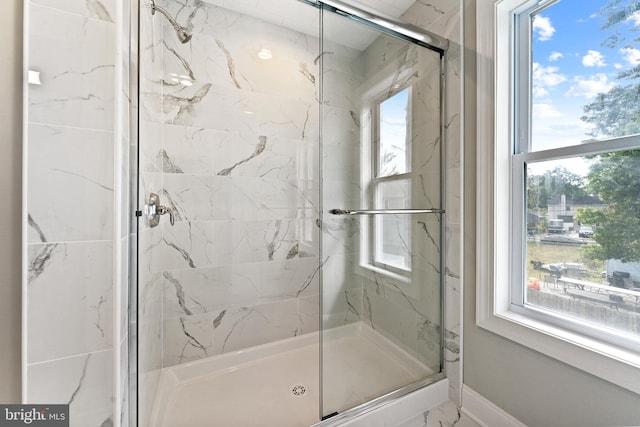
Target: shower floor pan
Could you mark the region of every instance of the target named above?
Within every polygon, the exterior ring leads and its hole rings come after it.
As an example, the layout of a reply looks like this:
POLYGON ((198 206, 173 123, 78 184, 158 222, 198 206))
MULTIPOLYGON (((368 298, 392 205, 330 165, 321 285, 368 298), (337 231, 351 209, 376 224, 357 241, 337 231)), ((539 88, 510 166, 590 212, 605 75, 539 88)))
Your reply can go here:
MULTIPOLYGON (((209 426, 242 427, 304 427, 319 422, 319 337, 318 332, 163 369, 150 425, 161 427, 205 427, 209 426)), ((325 413, 339 412, 433 374, 432 370, 363 323, 355 323, 323 332, 323 383, 325 398, 325 413)))

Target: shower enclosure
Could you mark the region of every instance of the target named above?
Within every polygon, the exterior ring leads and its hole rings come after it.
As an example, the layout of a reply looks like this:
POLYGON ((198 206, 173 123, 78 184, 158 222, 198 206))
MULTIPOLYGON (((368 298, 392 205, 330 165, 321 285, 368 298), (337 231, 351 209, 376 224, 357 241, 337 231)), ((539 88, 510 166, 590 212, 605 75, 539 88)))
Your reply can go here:
POLYGON ((443 378, 442 287, 443 259, 443 84, 447 41, 423 30, 337 1, 156 1, 152 6, 139 2, 137 179, 137 281, 132 288, 132 332, 137 384, 137 421, 140 426, 264 425, 299 426, 351 417, 443 378))

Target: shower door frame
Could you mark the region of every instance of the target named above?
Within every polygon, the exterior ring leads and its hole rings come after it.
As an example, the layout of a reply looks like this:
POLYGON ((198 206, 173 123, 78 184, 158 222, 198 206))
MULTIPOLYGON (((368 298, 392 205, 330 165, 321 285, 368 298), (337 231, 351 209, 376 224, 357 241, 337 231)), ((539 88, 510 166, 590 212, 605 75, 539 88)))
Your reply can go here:
MULTIPOLYGON (((440 372, 369 401, 323 420, 313 425, 318 427, 337 426, 344 422, 386 405, 415 392, 446 379, 444 356, 444 318, 445 296, 444 292, 445 216, 445 177, 444 173, 445 157, 445 123, 446 57, 449 46, 449 40, 419 27, 405 23, 394 18, 380 13, 362 9, 337 0, 298 0, 298 1, 322 10, 334 13, 366 25, 379 31, 436 52, 440 54, 440 143, 440 213, 440 271, 439 283, 440 293, 440 372)), ((130 3, 131 19, 130 35, 132 39, 130 45, 130 91, 132 95, 130 100, 130 144, 136 144, 136 150, 131 150, 130 167, 130 176, 135 178, 130 183, 131 217, 131 230, 133 234, 130 249, 129 294, 128 373, 127 377, 128 389, 129 421, 131 425, 138 426, 138 395, 139 391, 138 370, 138 269, 139 247, 138 241, 139 225, 143 207, 139 205, 140 179, 139 172, 140 142, 139 135, 140 113, 140 75, 141 71, 140 42, 140 17, 141 9, 145 9, 144 0, 134 0, 130 3)), ((320 347, 320 369, 322 369, 322 352, 323 330, 322 323, 323 303, 320 299, 320 328, 319 333, 320 347)), ((320 156, 320 186, 322 186, 322 136, 319 144, 320 156)), ((320 381, 319 415, 322 416, 322 381, 320 381)), ((321 218, 325 210, 321 196, 319 206, 321 218)), ((321 296, 323 272, 321 268, 319 274, 321 296)), ((322 18, 318 36, 322 42, 322 18)), ((322 245, 320 241, 320 259, 322 259, 322 245)), ((320 69, 322 69, 322 55, 320 55, 320 69)))
MULTIPOLYGON (((320 297, 319 317, 320 326, 319 335, 319 361, 320 389, 319 410, 322 420, 313 427, 338 426, 347 421, 382 407, 414 392, 446 379, 446 366, 444 362, 445 296, 444 281, 445 253, 445 176, 444 172, 445 158, 445 121, 446 57, 449 46, 449 40, 419 27, 401 21, 376 11, 362 9, 337 0, 297 0, 303 3, 344 17, 377 30, 382 33, 398 38, 438 53, 440 58, 439 81, 439 116, 440 206, 434 209, 429 209, 432 213, 440 215, 440 253, 439 262, 440 320, 439 349, 440 371, 430 376, 412 383, 339 413, 323 415, 323 383, 322 379, 323 359, 323 299, 320 297)), ((320 182, 319 187, 323 189, 322 90, 321 86, 320 135, 319 154, 320 182)), ((323 41, 323 21, 321 13, 320 24, 320 53, 319 68, 322 76, 324 54, 323 41)), ((319 203, 320 218, 324 217, 325 209, 322 194, 319 203)), ((323 295, 323 268, 319 270, 320 295, 323 295)), ((338 214, 351 214, 350 210, 330 209, 338 214)), ((320 261, 324 256, 321 236, 320 245, 320 261)), ((353 211, 357 214, 367 214, 367 211, 353 211)))

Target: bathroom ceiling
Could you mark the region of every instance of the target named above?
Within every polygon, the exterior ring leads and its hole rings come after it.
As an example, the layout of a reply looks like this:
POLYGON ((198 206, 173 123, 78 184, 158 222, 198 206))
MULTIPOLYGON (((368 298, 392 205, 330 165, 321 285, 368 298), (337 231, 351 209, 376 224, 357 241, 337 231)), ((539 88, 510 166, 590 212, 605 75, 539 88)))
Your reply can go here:
MULTIPOLYGON (((317 37, 318 21, 318 14, 311 11, 310 6, 299 1, 285 0, 204 0, 211 4, 244 14, 269 22, 273 24, 317 37)), ((379 34, 373 31, 359 31, 356 35, 353 31, 353 27, 348 24, 341 28, 332 22, 330 30, 325 30, 325 38, 337 43, 362 51, 366 49, 379 34)), ((366 4, 351 0, 341 0, 364 10, 376 10, 382 12, 381 15, 386 15, 396 18, 400 17, 410 6, 414 4, 416 0, 366 0, 366 4)))

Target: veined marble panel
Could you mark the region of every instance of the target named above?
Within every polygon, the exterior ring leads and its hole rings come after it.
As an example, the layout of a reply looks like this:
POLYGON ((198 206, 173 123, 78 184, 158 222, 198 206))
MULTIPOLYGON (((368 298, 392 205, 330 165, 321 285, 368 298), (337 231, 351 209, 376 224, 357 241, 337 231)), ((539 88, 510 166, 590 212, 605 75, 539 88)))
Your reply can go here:
POLYGON ((86 17, 34 4, 30 11, 30 30, 29 69, 40 72, 41 85, 30 84, 29 89, 29 123, 46 123, 112 131, 114 122, 114 60, 114 24, 99 20, 93 20, 89 26, 86 17))
POLYGON ((62 10, 68 12, 108 22, 114 22, 115 18, 115 0, 31 0, 31 4, 37 4, 62 10))
POLYGON ((283 261, 244 264, 212 268, 167 271, 163 272, 164 282, 164 319, 173 318, 177 316, 189 316, 246 305, 253 305, 281 299, 306 297, 318 294, 318 276, 319 266, 317 258, 302 258, 283 261))
POLYGON ((298 298, 298 302, 299 334, 305 334, 317 331, 320 329, 320 294, 298 298))
POLYGON ((177 221, 172 227, 169 223, 168 218, 163 218, 161 227, 162 235, 159 246, 154 248, 156 252, 153 271, 162 271, 178 269, 207 267, 228 264, 229 256, 224 254, 228 249, 228 241, 225 228, 229 226, 227 222, 198 221, 177 221), (216 248, 220 248, 215 253, 222 255, 215 258, 214 253, 216 248))
MULTIPOLYGON (((328 283, 330 289, 321 296, 323 302, 322 325, 323 328, 333 328, 357 322, 361 320, 364 313, 363 304, 363 292, 362 288, 336 290, 332 283, 328 283)), ((326 281, 323 285, 323 289, 327 287, 326 281)))
POLYGON ((28 340, 28 363, 38 362, 111 348, 113 336, 113 247, 110 241, 98 242, 58 243, 34 244, 28 246, 28 323, 29 327, 28 340))
POLYGON ((318 105, 316 100, 300 100, 278 95, 264 94, 243 90, 230 90, 208 83, 197 81, 191 86, 173 87, 165 86, 163 99, 164 123, 177 124, 200 128, 252 133, 256 135, 272 136, 277 134, 279 138, 297 139, 318 139, 317 118, 318 105))
POLYGON ((233 238, 230 242, 231 248, 232 263, 236 264, 254 262, 284 260, 300 256, 304 250, 304 257, 318 257, 318 246, 310 242, 317 242, 317 229, 313 218, 299 220, 293 219, 279 219, 259 221, 234 221, 232 225, 233 238))
POLYGON ((214 339, 214 354, 220 354, 253 346, 291 337, 301 334, 298 310, 298 299, 288 299, 254 306, 229 309, 213 313, 214 339))
POLYGON ((318 327, 317 309, 308 306, 317 304, 317 295, 300 299, 295 298, 269 302, 262 304, 228 308, 212 312, 168 319, 164 320, 164 366, 169 366, 250 347, 315 331, 318 327))
POLYGON ((204 314, 198 314, 186 317, 173 318, 164 320, 163 335, 163 365, 165 367, 200 359, 214 355, 213 346, 213 313, 206 313, 204 314))
MULTIPOLYGON (((254 220, 263 219, 284 220, 294 218, 301 220, 314 220, 318 213, 318 182, 310 180, 286 181, 274 179, 247 177, 237 177, 227 180, 226 186, 230 187, 233 195, 231 217, 238 220, 254 220)), ((220 178, 217 182, 225 187, 224 178, 220 178)))
POLYGON ((255 304, 259 298, 259 284, 245 278, 245 273, 257 270, 257 266, 252 269, 250 263, 237 266, 226 265, 228 266, 167 271, 163 272, 164 284, 164 318, 168 319, 208 313, 228 307, 235 307, 248 304, 255 304))
POLYGON ((318 39, 272 26, 248 17, 232 17, 233 12, 227 12, 211 6, 208 10, 208 21, 215 20, 217 27, 212 35, 194 28, 194 35, 187 50, 177 39, 171 27, 165 27, 164 52, 164 71, 163 80, 167 86, 176 86, 195 81, 212 83, 217 86, 234 90, 239 89, 281 96, 283 94, 297 98, 314 99, 318 80, 318 39), (261 59, 257 54, 263 49, 270 50, 272 59, 261 59), (200 58, 207 58, 203 62, 200 58), (234 21, 231 25, 229 19, 234 21))
MULTIPOLYGON (((408 309, 391 301, 384 295, 372 292, 365 288, 363 292, 363 313, 362 317, 372 328, 376 330, 437 372, 440 366, 440 339, 441 329, 438 318, 435 322, 418 314, 417 310, 408 309)), ((438 312, 432 314, 437 316, 438 312)))
POLYGON ((77 355, 77 356, 28 365, 27 370, 27 402, 35 403, 70 404, 70 425, 74 427, 103 427, 115 423, 112 416, 113 402, 113 355, 111 349, 99 352, 77 355))
POLYGON ((107 240, 113 237, 113 214, 112 209, 114 194, 113 145, 114 134, 110 132, 46 125, 31 124, 29 127, 28 178, 29 243, 94 240, 107 240))
POLYGON ((139 171, 143 176, 147 173, 157 173, 162 172, 164 168, 163 139, 162 135, 163 129, 162 124, 146 120, 140 120, 139 129, 139 139, 142 141, 138 155, 139 157, 139 171))

